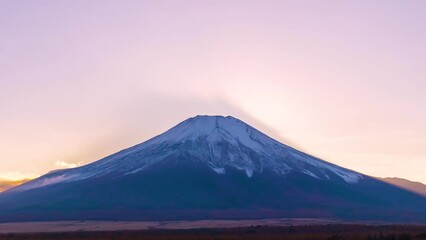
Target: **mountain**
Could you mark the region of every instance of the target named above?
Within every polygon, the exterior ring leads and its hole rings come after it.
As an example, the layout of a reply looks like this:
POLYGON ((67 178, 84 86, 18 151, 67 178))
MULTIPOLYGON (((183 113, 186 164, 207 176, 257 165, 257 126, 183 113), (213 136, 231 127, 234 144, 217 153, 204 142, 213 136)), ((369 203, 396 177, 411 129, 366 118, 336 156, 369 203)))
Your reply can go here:
POLYGON ((95 220, 135 220, 250 219, 284 217, 301 217, 414 222, 426 222, 426 198, 354 171, 337 166, 314 157, 276 141, 245 123, 233 117, 211 116, 197 116, 186 120, 162 134, 144 142, 87 165, 71 169, 55 171, 23 184, 0 194, 0 221, 95 220))
POLYGON ((402 188, 413 192, 417 193, 426 197, 426 185, 419 182, 414 182, 406 179, 393 177, 388 177, 390 178, 378 178, 381 180, 388 183, 402 188))

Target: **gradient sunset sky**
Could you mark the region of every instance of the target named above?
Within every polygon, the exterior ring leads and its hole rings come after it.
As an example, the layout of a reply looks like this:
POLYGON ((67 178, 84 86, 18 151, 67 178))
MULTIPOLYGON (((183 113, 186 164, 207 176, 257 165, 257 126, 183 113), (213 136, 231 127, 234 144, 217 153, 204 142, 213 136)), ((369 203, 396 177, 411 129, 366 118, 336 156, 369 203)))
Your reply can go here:
POLYGON ((232 115, 287 144, 336 164, 374 176, 387 177, 401 177, 426 183, 426 1, 401 0, 345 1, 191 0, 148 1, 66 0, 57 1, 1 0, 0 5, 0 178, 15 179, 38 176, 54 169, 86 164, 122 149, 149 139, 191 116, 202 114, 232 115))

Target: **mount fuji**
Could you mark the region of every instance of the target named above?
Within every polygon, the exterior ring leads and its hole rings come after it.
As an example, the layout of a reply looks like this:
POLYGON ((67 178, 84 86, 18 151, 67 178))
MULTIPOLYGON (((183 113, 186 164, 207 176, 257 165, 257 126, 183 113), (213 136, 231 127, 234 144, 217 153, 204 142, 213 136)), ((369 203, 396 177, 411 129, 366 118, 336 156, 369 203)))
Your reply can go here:
POLYGON ((186 120, 162 134, 147 141, 124 150, 87 165, 71 169, 53 171, 45 175, 4 192, 0 194, 0 222, 23 221, 86 220, 145 220, 250 219, 283 217, 288 218, 331 218, 335 219, 407 222, 426 222, 426 198, 368 176, 327 162, 304 153, 271 138, 240 120, 232 117, 212 116, 197 116, 186 120))

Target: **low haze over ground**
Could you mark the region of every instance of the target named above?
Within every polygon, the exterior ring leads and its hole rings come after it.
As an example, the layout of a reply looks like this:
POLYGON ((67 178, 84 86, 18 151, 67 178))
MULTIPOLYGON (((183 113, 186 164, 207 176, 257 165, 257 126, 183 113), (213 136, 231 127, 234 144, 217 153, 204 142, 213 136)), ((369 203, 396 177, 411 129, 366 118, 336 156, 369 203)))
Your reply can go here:
POLYGON ((290 1, 219 1, 215 0, 197 1, 22 1, 6 0, 0 2, 0 130, 0 177, 12 180, 35 177, 53 169, 79 166, 143 141, 166 130, 184 119, 197 114, 232 115, 284 142, 336 164, 379 177, 397 176, 426 183, 426 175, 419 169, 426 169, 426 97, 424 93, 426 72, 426 28, 425 1, 290 1))

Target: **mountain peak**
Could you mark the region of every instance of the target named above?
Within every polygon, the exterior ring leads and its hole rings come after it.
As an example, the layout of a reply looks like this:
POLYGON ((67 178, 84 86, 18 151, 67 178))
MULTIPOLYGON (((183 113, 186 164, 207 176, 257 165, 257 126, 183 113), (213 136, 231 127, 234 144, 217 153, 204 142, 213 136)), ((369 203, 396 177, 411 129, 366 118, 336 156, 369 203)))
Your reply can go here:
POLYGON ((215 128, 243 127, 244 128, 248 126, 249 125, 240 120, 236 118, 231 116, 211 115, 197 115, 186 120, 177 125, 177 127, 183 125, 190 126, 194 131, 205 130, 211 130, 215 128))
POLYGON ((271 139, 262 134, 251 126, 240 120, 231 116, 220 116, 216 115, 212 116, 202 115, 197 115, 182 122, 169 130, 163 134, 159 136, 162 139, 169 141, 193 141, 202 138, 206 138, 212 141, 226 139, 239 142, 239 143, 253 147, 259 147, 252 142, 261 137, 264 140, 268 139, 270 142, 271 139))
POLYGON ((217 115, 204 115, 201 114, 197 115, 193 117, 191 117, 188 119, 186 120, 195 119, 220 119, 218 118, 223 119, 225 118, 230 119, 236 119, 235 117, 228 115, 229 116, 217 115))

